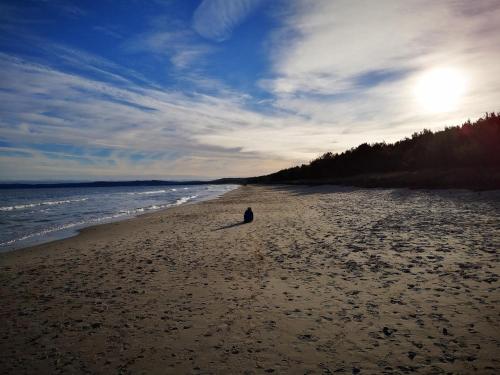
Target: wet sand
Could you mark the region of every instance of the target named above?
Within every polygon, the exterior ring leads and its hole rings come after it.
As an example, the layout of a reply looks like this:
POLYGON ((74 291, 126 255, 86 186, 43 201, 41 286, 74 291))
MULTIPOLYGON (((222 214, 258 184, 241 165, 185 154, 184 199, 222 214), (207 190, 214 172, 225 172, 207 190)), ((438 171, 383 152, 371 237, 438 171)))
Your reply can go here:
POLYGON ((126 221, 88 228, 76 237, 0 255, 0 374, 110 373, 153 374, 285 374, 407 374, 495 374, 500 372, 500 261, 500 192, 416 191, 393 189, 357 189, 328 186, 314 187, 247 187, 239 188, 216 200, 178 207, 126 221), (251 205, 256 218, 252 224, 239 225, 244 209, 251 205))

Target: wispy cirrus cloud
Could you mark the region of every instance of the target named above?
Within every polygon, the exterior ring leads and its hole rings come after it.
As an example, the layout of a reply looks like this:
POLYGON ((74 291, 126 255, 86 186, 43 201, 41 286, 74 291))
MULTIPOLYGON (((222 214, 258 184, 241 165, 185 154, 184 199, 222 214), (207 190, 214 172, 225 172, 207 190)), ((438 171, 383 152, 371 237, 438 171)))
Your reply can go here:
POLYGON ((196 32, 204 38, 219 42, 223 41, 229 38, 234 28, 239 24, 247 17, 261 4, 262 0, 204 0, 196 10, 193 16, 193 27, 196 32))
POLYGON ((177 22, 172 25, 171 22, 163 17, 158 17, 152 23, 149 29, 125 40, 121 45, 122 49, 128 53, 139 54, 145 53, 162 57, 167 57, 172 65, 176 68, 183 69, 190 67, 194 62, 200 67, 202 58, 214 51, 214 48, 205 43, 199 41, 196 34, 190 29, 183 24, 177 22))
POLYGON ((3 155, 0 159, 0 167, 18 170, 25 175, 41 178, 67 172, 73 168, 74 173, 96 176, 118 177, 128 175, 144 176, 193 175, 214 177, 226 175, 252 175, 290 165, 290 160, 310 159, 322 143, 325 150, 331 148, 332 140, 326 139, 322 129, 298 117, 291 117, 284 114, 264 115, 246 107, 246 97, 224 89, 211 95, 164 90, 146 84, 126 86, 117 81, 92 79, 7 55, 0 54, 0 79, 3 84, 0 97, 2 103, 0 124, 3 155), (304 127, 309 127, 309 136, 303 136, 304 127), (288 134, 279 142, 274 141, 284 134, 288 134))
POLYGON ((124 35, 113 27, 109 25, 105 26, 99 25, 93 25, 92 30, 101 35, 104 35, 118 40, 124 38, 124 35))

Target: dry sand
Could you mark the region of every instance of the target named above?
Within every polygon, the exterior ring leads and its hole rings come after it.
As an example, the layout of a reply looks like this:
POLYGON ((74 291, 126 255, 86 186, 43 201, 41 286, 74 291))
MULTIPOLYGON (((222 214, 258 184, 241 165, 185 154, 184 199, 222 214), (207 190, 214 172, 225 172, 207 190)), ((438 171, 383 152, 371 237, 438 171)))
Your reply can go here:
POLYGON ((75 237, 0 256, 1 283, 0 328, 0 374, 78 373, 237 374, 291 373, 390 374, 494 374, 500 372, 500 296, 499 291, 500 193, 440 192, 322 187, 242 187, 216 200, 174 208, 122 222, 88 228, 75 237), (252 206, 256 220, 251 224, 237 225, 246 206, 252 206))

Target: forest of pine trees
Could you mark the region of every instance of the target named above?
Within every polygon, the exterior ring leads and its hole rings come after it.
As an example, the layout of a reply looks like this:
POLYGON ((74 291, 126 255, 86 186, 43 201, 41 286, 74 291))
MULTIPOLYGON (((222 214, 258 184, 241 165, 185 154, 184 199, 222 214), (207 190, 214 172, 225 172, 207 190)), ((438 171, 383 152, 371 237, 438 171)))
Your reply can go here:
POLYGON ((314 181, 344 179, 354 176, 370 174, 384 174, 398 172, 411 172, 440 170, 475 170, 479 169, 500 171, 500 113, 488 113, 473 123, 468 121, 460 126, 449 127, 444 130, 435 132, 425 130, 392 144, 380 143, 369 144, 365 143, 339 154, 327 153, 309 163, 280 171, 269 175, 255 178, 250 182, 267 183, 314 181))

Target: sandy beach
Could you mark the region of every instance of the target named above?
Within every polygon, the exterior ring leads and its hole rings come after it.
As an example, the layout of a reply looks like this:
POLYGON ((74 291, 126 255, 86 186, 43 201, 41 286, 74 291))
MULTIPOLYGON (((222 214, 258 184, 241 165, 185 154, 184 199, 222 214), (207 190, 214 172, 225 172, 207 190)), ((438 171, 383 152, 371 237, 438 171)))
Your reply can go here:
POLYGON ((0 255, 0 374, 92 373, 97 374, 399 374, 496 374, 500 372, 500 261, 500 192, 430 191, 391 189, 359 189, 331 186, 309 187, 273 187, 243 186, 218 199, 173 208, 121 222, 86 228, 76 237, 0 255), (241 225, 243 211, 250 205, 256 215, 253 223, 241 225))

